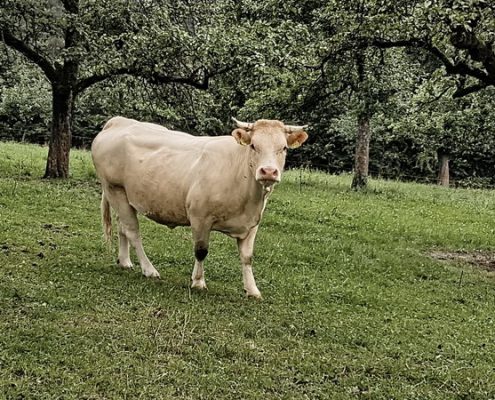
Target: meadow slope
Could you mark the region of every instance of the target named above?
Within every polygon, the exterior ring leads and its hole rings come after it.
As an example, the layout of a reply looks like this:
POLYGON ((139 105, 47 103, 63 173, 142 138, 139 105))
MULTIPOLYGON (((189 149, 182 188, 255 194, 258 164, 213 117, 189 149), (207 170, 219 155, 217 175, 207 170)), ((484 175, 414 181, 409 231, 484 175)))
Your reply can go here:
POLYGON ((206 265, 207 293, 188 289, 193 260, 191 234, 187 228, 168 229, 141 218, 144 246, 163 279, 147 280, 138 269, 128 272, 115 267, 116 249, 109 250, 103 245, 99 212, 100 190, 88 152, 72 151, 72 178, 66 181, 41 181, 47 149, 42 147, 0 142, 0 398, 13 399, 483 399, 495 398, 495 273, 463 262, 437 260, 430 257, 431 252, 478 252, 490 254, 495 250, 495 200, 493 191, 444 189, 439 187, 373 180, 365 193, 349 191, 350 177, 303 171, 288 171, 270 199, 257 239, 254 268, 263 301, 247 300, 243 294, 240 267, 234 241, 220 234, 213 234, 206 265))

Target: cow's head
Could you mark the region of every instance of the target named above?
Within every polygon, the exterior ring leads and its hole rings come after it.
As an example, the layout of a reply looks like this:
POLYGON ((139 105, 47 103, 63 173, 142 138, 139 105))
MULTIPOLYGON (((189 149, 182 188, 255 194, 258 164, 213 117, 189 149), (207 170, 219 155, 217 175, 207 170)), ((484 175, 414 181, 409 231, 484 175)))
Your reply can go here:
POLYGON ((269 187, 275 183, 280 182, 288 148, 296 148, 306 141, 308 135, 304 130, 308 126, 295 126, 285 125, 281 122, 277 120, 259 120, 253 123, 249 123, 238 121, 234 118, 233 119, 237 126, 232 135, 240 145, 249 146, 249 166, 253 173, 257 181, 261 183, 264 187, 269 187))

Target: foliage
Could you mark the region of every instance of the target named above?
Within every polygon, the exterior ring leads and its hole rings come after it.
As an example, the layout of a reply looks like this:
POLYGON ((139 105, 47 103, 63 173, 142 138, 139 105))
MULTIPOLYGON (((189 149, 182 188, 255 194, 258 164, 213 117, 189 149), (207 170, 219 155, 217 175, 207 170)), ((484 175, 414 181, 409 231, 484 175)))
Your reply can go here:
POLYGON ((444 70, 452 79, 456 86, 454 96, 459 97, 482 90, 487 87, 495 85, 495 49, 494 44, 495 6, 492 2, 484 0, 427 0, 412 3, 404 1, 371 2, 380 5, 369 20, 377 20, 384 26, 379 35, 372 36, 372 42, 379 47, 404 46, 414 47, 423 49, 436 58, 444 70))
POLYGON ((45 143, 48 135, 50 120, 50 90, 48 84, 34 67, 24 62, 11 54, 0 54, 0 61, 5 69, 0 75, 0 138, 21 141, 37 142, 41 144, 45 143))
MULTIPOLYGON (((493 90, 489 89, 469 98, 454 99, 451 95, 455 88, 437 78, 423 82, 407 99, 395 98, 394 105, 386 113, 382 114, 378 122, 380 126, 379 141, 373 148, 376 155, 383 154, 381 161, 384 165, 392 165, 393 171, 384 171, 383 175, 390 177, 410 174, 412 178, 428 175, 435 176, 438 151, 449 154, 451 160, 451 170, 453 178, 458 185, 468 184, 470 178, 482 178, 486 186, 494 186, 494 168, 493 157, 495 141, 491 133, 493 120, 493 90), (389 159, 386 149, 395 148, 394 154, 401 154, 404 156, 396 158, 396 163, 389 159)), ((399 95, 404 96, 406 91, 399 95)))

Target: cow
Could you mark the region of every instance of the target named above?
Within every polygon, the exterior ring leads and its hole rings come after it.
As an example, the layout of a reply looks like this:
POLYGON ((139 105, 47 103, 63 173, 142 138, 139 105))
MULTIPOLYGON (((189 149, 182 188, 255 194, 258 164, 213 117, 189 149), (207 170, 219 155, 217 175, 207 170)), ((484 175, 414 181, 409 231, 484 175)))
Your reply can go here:
POLYGON ((221 232, 237 240, 245 292, 248 297, 260 298, 261 294, 256 284, 252 269, 252 257, 255 238, 267 200, 275 184, 280 182, 288 148, 297 148, 307 140, 306 126, 290 126, 276 120, 259 120, 251 124, 234 119, 236 127, 230 135, 213 137, 192 135, 168 129, 159 125, 120 117, 112 117, 93 141, 91 149, 93 162, 102 187, 101 211, 105 237, 110 240, 112 228, 111 207, 118 216, 119 253, 117 263, 123 268, 132 268, 129 252, 129 242, 135 250, 143 273, 146 277, 161 277, 144 252, 139 232, 137 212, 154 221, 172 228, 179 226, 191 226, 195 259, 191 288, 207 289, 204 273, 204 262, 208 253, 209 235, 212 230, 221 232))

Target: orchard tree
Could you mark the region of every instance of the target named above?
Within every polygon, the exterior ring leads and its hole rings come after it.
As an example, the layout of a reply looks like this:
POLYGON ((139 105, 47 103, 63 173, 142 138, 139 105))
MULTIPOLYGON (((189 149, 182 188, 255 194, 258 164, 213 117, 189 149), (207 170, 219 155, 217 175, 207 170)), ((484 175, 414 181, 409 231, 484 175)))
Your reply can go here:
MULTIPOLYGON (((370 19, 370 24, 380 23, 385 29, 371 31, 363 36, 361 41, 383 49, 397 47, 422 50, 428 57, 418 57, 428 69, 433 65, 432 59, 436 60, 436 70, 443 74, 447 82, 438 81, 439 74, 431 71, 436 77, 436 86, 441 88, 440 93, 433 101, 446 112, 439 118, 434 118, 442 132, 434 136, 438 139, 443 138, 444 142, 436 145, 436 155, 439 162, 438 184, 449 186, 449 161, 453 153, 451 136, 453 131, 467 140, 466 135, 458 130, 462 125, 452 111, 459 108, 459 103, 450 104, 450 108, 441 107, 449 100, 441 100, 446 93, 454 98, 460 98, 495 85, 495 2, 483 0, 426 0, 419 2, 393 1, 383 2, 370 19), (437 123, 441 119, 443 123, 437 123)), ((432 121, 425 121, 426 125, 430 125, 432 121)))
MULTIPOLYGON (((319 66, 322 77, 331 75, 325 69, 333 71, 333 76, 345 85, 346 80, 354 93, 361 101, 349 107, 357 111, 358 120, 353 187, 366 187, 369 145, 371 130, 369 124, 374 106, 385 100, 381 95, 374 99, 368 95, 377 91, 402 90, 408 86, 386 71, 378 80, 373 68, 380 64, 366 56, 370 48, 389 49, 396 47, 420 49, 436 60, 436 68, 440 69, 455 82, 456 90, 451 92, 454 97, 461 97, 495 84, 495 54, 494 50, 495 34, 495 4, 484 0, 427 0, 418 2, 362 0, 354 3, 331 1, 322 6, 314 20, 322 35, 323 53, 319 66), (346 71, 346 64, 356 66, 354 75, 346 71), (347 53, 351 62, 342 62, 341 53, 347 53)), ((438 157, 443 160, 443 172, 439 180, 446 182, 449 152, 446 147, 438 146, 438 157)), ((432 63, 427 57, 421 58, 429 68, 432 63)), ((402 70, 406 72, 407 64, 402 57, 402 70)))
POLYGON ((314 99, 324 99, 329 96, 337 97, 341 103, 345 104, 346 112, 354 115, 355 127, 354 175, 351 186, 355 189, 362 189, 367 187, 369 168, 370 145, 372 130, 372 118, 386 104, 388 97, 398 89, 399 81, 396 76, 397 72, 390 67, 399 60, 394 53, 387 57, 385 53, 370 45, 368 40, 363 39, 377 27, 369 19, 369 15, 377 11, 378 4, 374 1, 362 1, 354 3, 347 3, 331 1, 323 5, 318 13, 313 12, 313 23, 320 31, 319 61, 313 68, 319 72, 317 79, 319 90, 310 95, 314 99))
POLYGON ((5 45, 21 54, 42 71, 52 90, 52 125, 48 156, 45 173, 45 178, 66 178, 69 174, 69 156, 75 103, 78 96, 89 87, 112 77, 123 75, 140 76, 155 84, 174 84, 187 85, 199 89, 208 88, 210 78, 224 68, 206 56, 215 53, 207 46, 211 37, 210 26, 206 21, 214 19, 220 6, 207 1, 189 2, 119 1, 57 0, 0 0, 0 39, 5 45), (205 13, 206 6, 209 12, 205 13))
POLYGON ((420 84, 417 89, 398 93, 393 105, 381 116, 380 123, 386 132, 382 132, 386 148, 392 148, 400 144, 408 143, 409 149, 414 148, 417 154, 401 152, 402 165, 399 169, 405 171, 414 167, 416 176, 423 174, 432 175, 437 171, 437 181, 440 185, 449 186, 452 177, 456 182, 470 180, 474 183, 478 179, 487 179, 487 183, 492 184, 493 170, 495 103, 493 95, 495 88, 488 88, 478 93, 473 93, 469 97, 453 98, 452 94, 457 90, 456 86, 443 78, 440 71, 436 70, 433 75, 420 84))

